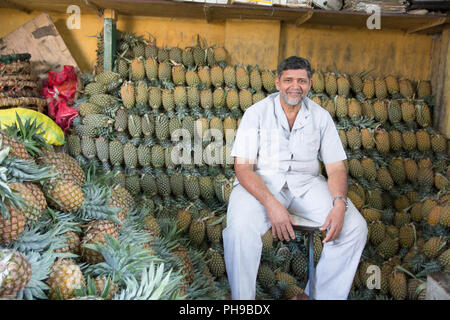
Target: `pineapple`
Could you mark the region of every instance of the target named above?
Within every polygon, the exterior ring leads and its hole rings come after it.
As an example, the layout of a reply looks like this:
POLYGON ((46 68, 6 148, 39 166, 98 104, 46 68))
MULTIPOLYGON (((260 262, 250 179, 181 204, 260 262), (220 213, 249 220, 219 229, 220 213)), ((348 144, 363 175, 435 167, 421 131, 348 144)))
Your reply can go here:
POLYGON ((59 259, 54 262, 51 268, 51 272, 47 280, 47 283, 50 288, 49 293, 49 299, 55 300, 60 298, 65 300, 75 297, 75 290, 80 289, 87 283, 80 268, 72 259, 59 259))
POLYGON ((162 61, 164 62, 160 62, 158 66, 158 77, 161 82, 171 82, 172 80, 172 67, 171 63, 167 61, 162 61))
POLYGON ((225 65, 226 65, 227 57, 228 55, 226 49, 223 47, 215 47, 213 50, 214 54, 214 58, 217 63, 222 66, 225 65))
POLYGON ((393 75, 389 75, 385 77, 385 81, 387 89, 390 95, 393 95, 399 92, 399 85, 397 77, 393 75))
POLYGON ((388 109, 385 101, 383 100, 376 100, 373 104, 374 112, 375 116, 375 120, 379 122, 383 123, 387 121, 389 116, 388 111, 388 109))
POLYGON ((419 129, 416 133, 417 147, 418 150, 422 152, 428 151, 431 150, 431 143, 430 136, 427 131, 423 129, 419 129))
POLYGON ((351 98, 348 104, 348 116, 351 118, 358 118, 362 116, 362 107, 358 100, 354 99, 356 98, 351 98))
POLYGON ((147 79, 151 82, 158 79, 158 71, 159 65, 156 58, 149 58, 145 60, 145 62, 144 66, 147 79))
POLYGON ((261 73, 261 77, 263 86, 264 88, 269 94, 274 92, 276 91, 275 80, 275 74, 273 71, 269 70, 263 70, 261 73))
POLYGON ((44 193, 46 197, 48 202, 58 209, 62 211, 69 212, 76 212, 81 206, 84 200, 84 196, 81 187, 74 182, 70 180, 65 180, 57 179, 46 183, 44 187, 44 193))
POLYGON ((394 182, 389 172, 386 168, 379 168, 379 170, 377 172, 377 181, 384 190, 389 191, 393 188, 394 184, 394 182))
POLYGON ((22 213, 28 221, 36 222, 43 213, 47 207, 47 202, 43 192, 39 184, 28 182, 16 182, 10 184, 10 188, 18 193, 26 202, 26 206, 23 207, 22 213))
POLYGON ((248 89, 243 89, 239 91, 239 104, 242 111, 244 112, 251 106, 253 102, 252 95, 251 91, 248 89))
POLYGON ((445 248, 446 241, 443 238, 439 237, 431 237, 429 240, 424 243, 422 250, 425 255, 430 259, 434 258, 438 256, 442 253, 442 249, 445 248))
POLYGON ((0 249, 0 260, 2 264, 2 284, 0 287, 0 298, 4 298, 15 297, 17 293, 25 288, 29 282, 31 278, 32 270, 31 265, 27 258, 23 254, 18 251, 4 248, 5 249, 0 249))
POLYGON ((146 77, 146 73, 144 59, 142 56, 133 59, 130 64, 131 77, 133 81, 142 80, 146 77))
POLYGON ((336 84, 337 82, 337 94, 340 95, 347 97, 350 95, 350 89, 351 87, 348 75, 344 74, 339 74, 337 77, 336 84))
POLYGON ((312 89, 313 89, 315 93, 323 93, 325 89, 325 80, 323 75, 321 71, 319 70, 314 70, 312 74, 312 89))
POLYGON ((175 106, 174 93, 172 89, 167 88, 162 90, 162 95, 161 97, 162 101, 162 105, 165 111, 169 113, 170 113, 174 110, 175 106))
POLYGON ((190 242, 193 246, 198 248, 201 245, 205 238, 206 234, 206 228, 205 223, 203 219, 196 219, 191 222, 189 229, 189 236, 190 242))
POLYGON ((193 51, 191 47, 187 47, 183 50, 182 55, 182 61, 184 65, 186 68, 190 68, 194 66, 195 64, 194 58, 193 55, 193 51))
POLYGON ((240 89, 240 90, 249 88, 250 84, 250 80, 249 75, 247 70, 244 66, 240 65, 239 64, 236 68, 236 84, 238 89, 240 89))
POLYGON ((421 80, 423 81, 418 81, 417 88, 417 95, 419 99, 427 98, 427 97, 431 96, 431 82, 428 80, 421 80))
POLYGON ((402 300, 406 299, 407 295, 407 282, 406 277, 404 273, 396 269, 394 269, 389 275, 388 279, 389 287, 389 291, 396 301, 397 300, 402 300))
POLYGON ((150 87, 148 94, 148 103, 153 110, 158 110, 162 103, 162 96, 161 89, 158 87, 150 87))
POLYGON ((337 94, 337 83, 336 74, 331 72, 327 72, 325 75, 325 89, 327 94, 331 97, 332 97, 337 94))
POLYGON ((415 120, 416 116, 416 112, 415 107, 413 103, 407 100, 406 100, 401 103, 401 108, 402 118, 404 122, 412 122, 415 120))
POLYGON ((362 143, 361 139, 361 135, 359 129, 356 127, 352 127, 352 128, 346 131, 346 135, 348 146, 351 148, 349 149, 355 150, 360 149, 362 143))
POLYGON ((251 68, 249 75, 250 86, 253 90, 258 91, 260 91, 262 88, 262 83, 261 74, 259 68, 256 66, 251 68))
POLYGON ((417 145, 417 140, 416 135, 414 131, 403 131, 402 134, 402 148, 406 151, 412 151, 416 149, 417 145))
POLYGON ((392 124, 400 122, 402 119, 402 106, 395 100, 390 100, 388 103, 387 110, 388 108, 388 116, 389 120, 392 124))
POLYGON ((383 129, 377 129, 375 133, 375 138, 376 146, 377 150, 381 153, 388 153, 390 149, 390 142, 389 135, 387 131, 383 129))
POLYGON ((387 84, 386 83, 384 78, 378 77, 377 77, 374 82, 375 90, 375 96, 379 99, 383 99, 387 98, 388 94, 387 84))
POLYGON ((198 72, 198 76, 200 80, 200 85, 201 83, 204 87, 205 88, 210 88, 211 86, 211 79, 210 68, 207 66, 202 66, 204 67, 199 67, 198 72))
POLYGON ((211 83, 215 88, 219 88, 223 86, 224 82, 223 70, 222 69, 219 65, 214 65, 210 70, 211 83))
POLYGON ((208 248, 207 255, 209 259, 208 266, 208 267, 210 271, 214 276, 218 278, 222 277, 225 273, 226 272, 225 263, 223 256, 216 250, 212 248, 208 248))
POLYGON ((106 244, 105 235, 111 236, 117 239, 118 237, 118 232, 117 225, 109 220, 99 219, 97 220, 93 220, 88 223, 85 228, 81 243, 81 253, 83 260, 89 264, 96 264, 104 261, 104 257, 98 252, 85 246, 88 244, 101 243, 106 244))
POLYGON ((416 122, 422 127, 427 127, 432 125, 431 113, 430 110, 429 106, 425 103, 421 102, 423 103, 420 103, 416 104, 416 122))
POLYGON ((133 82, 129 81, 124 83, 123 83, 120 90, 122 99, 124 106, 128 109, 133 108, 135 103, 135 90, 133 82))
POLYGON ((114 166, 118 167, 122 164, 123 160, 123 146, 121 142, 117 140, 114 140, 109 142, 109 157, 110 163, 114 166))
POLYGON ((267 265, 262 263, 259 267, 257 275, 257 279, 260 284, 266 289, 269 289, 275 286, 276 282, 275 278, 275 274, 273 270, 267 265))
POLYGON ((2 148, 3 148, 9 147, 9 157, 15 157, 20 158, 26 160, 31 160, 32 158, 30 154, 28 152, 23 144, 17 139, 13 137, 6 135, 4 131, 0 130, 0 138, 2 142, 2 148))
POLYGON ((406 78, 401 78, 399 81, 399 91, 400 93, 403 97, 408 99, 413 98, 413 97, 415 93, 413 86, 410 80, 406 78))
POLYGON ((348 113, 348 108, 347 99, 343 96, 336 95, 334 98, 334 103, 336 116, 339 118, 343 118, 347 117, 348 113))
POLYGON ((368 77, 364 79, 363 84, 362 91, 364 95, 367 99, 372 99, 375 95, 375 83, 372 77, 368 77))

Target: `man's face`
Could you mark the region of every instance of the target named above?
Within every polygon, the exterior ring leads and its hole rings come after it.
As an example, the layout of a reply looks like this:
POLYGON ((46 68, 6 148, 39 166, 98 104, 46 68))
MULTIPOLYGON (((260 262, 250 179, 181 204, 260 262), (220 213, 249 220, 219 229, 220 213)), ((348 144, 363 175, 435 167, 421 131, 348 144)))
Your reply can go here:
POLYGON ((276 77, 275 81, 276 87, 279 90, 281 97, 285 103, 291 106, 296 106, 300 104, 306 96, 310 89, 312 84, 311 80, 308 77, 307 71, 303 69, 289 69, 282 72, 280 78, 276 77))

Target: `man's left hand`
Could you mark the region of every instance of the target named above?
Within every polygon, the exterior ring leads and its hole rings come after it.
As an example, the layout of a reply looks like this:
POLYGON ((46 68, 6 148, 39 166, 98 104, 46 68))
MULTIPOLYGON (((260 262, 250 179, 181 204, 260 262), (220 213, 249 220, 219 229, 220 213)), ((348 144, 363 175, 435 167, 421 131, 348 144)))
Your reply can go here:
POLYGON ((325 240, 324 238, 323 243, 335 240, 339 235, 342 229, 344 221, 345 214, 346 208, 345 210, 345 205, 337 204, 329 213, 323 225, 318 229, 321 231, 325 231, 330 225, 330 228, 326 235, 325 240))

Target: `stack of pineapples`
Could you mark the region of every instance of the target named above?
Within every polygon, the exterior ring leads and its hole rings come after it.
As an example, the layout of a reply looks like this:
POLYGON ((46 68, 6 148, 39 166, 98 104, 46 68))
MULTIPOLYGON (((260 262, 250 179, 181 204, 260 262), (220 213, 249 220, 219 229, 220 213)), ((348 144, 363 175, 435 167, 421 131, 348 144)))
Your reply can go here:
POLYGON ((72 133, 68 135, 67 152, 84 165, 90 164, 114 175, 113 181, 124 188, 139 201, 144 198, 153 200, 155 208, 153 215, 160 225, 166 219, 173 219, 183 237, 190 242, 191 247, 201 251, 208 262, 209 270, 215 278, 226 282, 221 234, 225 224, 226 205, 234 182, 233 159, 229 156, 237 127, 244 111, 250 106, 275 90, 273 70, 260 70, 256 67, 232 66, 227 65, 227 53, 222 47, 209 47, 200 41, 192 47, 182 48, 158 48, 154 39, 145 41, 133 35, 123 34, 120 43, 114 72, 101 72, 92 77, 85 77, 84 97, 77 102, 79 117, 75 119, 72 133), (182 140, 173 141, 180 136, 182 140))
POLYGON ((450 147, 449 140, 432 128, 432 99, 430 81, 419 81, 415 83, 411 80, 390 75, 373 79, 367 72, 350 76, 336 72, 326 72, 314 71, 313 76, 313 90, 310 97, 332 114, 348 157, 346 163, 349 175, 349 191, 348 195, 367 221, 369 229, 368 241, 354 283, 351 298, 358 299, 392 298, 397 299, 424 299, 426 290, 426 275, 432 272, 449 272, 447 239, 449 232, 449 187, 450 169, 447 164, 450 147), (375 274, 380 270, 380 281, 375 282, 375 274))
POLYGON ((81 166, 74 158, 63 152, 56 152, 48 146, 38 133, 42 130, 33 122, 28 121, 18 126, 9 127, 6 132, 1 131, 0 166, 1 176, 0 193, 2 197, 0 223, 0 260, 3 267, 0 271, 0 299, 173 299, 181 297, 194 298, 207 292, 214 298, 223 297, 223 290, 214 283, 202 255, 193 250, 188 250, 179 238, 176 227, 168 221, 157 226, 152 215, 155 207, 152 200, 143 198, 137 205, 131 194, 123 187, 112 182, 110 176, 98 171, 93 165, 81 166), (194 266, 202 271, 193 270, 194 266))
MULTIPOLYGON (((67 151, 83 165, 89 165, 112 174, 114 183, 123 187, 140 203, 152 203, 150 213, 146 218, 147 229, 156 234, 158 238, 185 244, 175 251, 181 256, 191 249, 208 261, 207 268, 201 265, 184 268, 185 293, 190 291, 193 274, 207 270, 212 274, 213 283, 226 283, 221 232, 226 224, 225 212, 234 177, 232 161, 229 156, 235 132, 243 113, 249 106, 275 91, 274 71, 260 70, 255 66, 227 65, 227 54, 223 48, 209 46, 199 40, 192 48, 158 47, 154 38, 146 40, 131 34, 121 34, 114 72, 100 72, 92 77, 85 77, 85 96, 76 104, 81 114, 74 122, 73 132, 68 136, 67 151), (160 230, 176 224, 178 238, 174 241, 169 231, 161 238, 160 230), (180 128, 189 134, 174 142, 180 128), (186 153, 192 162, 179 162, 186 153)), ((346 162, 349 174, 349 196, 365 218, 369 226, 368 242, 356 275, 350 298, 357 299, 393 298, 398 299, 416 299, 424 297, 426 275, 431 272, 448 271, 448 192, 449 186, 448 153, 450 149, 448 140, 432 128, 432 103, 430 81, 413 81, 391 75, 374 79, 366 72, 350 76, 336 72, 321 72, 317 70, 313 72, 313 87, 309 96, 332 115, 348 157, 346 162), (380 270, 380 275, 374 289, 368 287, 373 270, 380 270)), ((272 239, 270 231, 263 236, 263 253, 257 281, 258 298, 277 299, 288 298, 301 292, 306 284, 306 250, 301 233, 295 243, 283 243, 272 239)), ((323 233, 315 236, 316 264, 322 248, 323 233)))

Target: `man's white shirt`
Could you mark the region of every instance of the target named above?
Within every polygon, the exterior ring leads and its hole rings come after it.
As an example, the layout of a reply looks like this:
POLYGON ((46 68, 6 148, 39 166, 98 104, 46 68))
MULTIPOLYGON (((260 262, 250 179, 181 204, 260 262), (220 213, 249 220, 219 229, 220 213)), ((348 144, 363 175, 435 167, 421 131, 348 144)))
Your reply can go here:
MULTIPOLYGON (((255 161, 255 170, 261 177, 271 192, 275 194, 279 192, 285 183, 296 197, 303 195, 319 178, 320 167, 318 157, 326 164, 343 160, 347 158, 333 120, 328 112, 309 98, 305 98, 291 130, 280 102, 280 95, 277 91, 252 106, 245 111, 236 134, 231 154, 232 157, 246 158, 255 161)), ((240 183, 236 177, 235 184, 240 183)))

